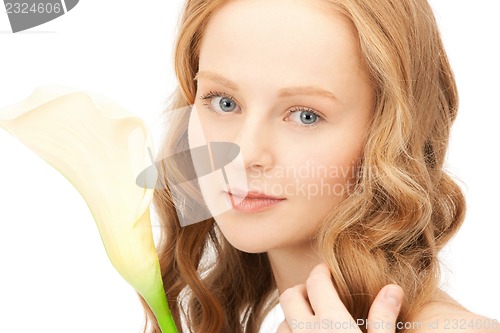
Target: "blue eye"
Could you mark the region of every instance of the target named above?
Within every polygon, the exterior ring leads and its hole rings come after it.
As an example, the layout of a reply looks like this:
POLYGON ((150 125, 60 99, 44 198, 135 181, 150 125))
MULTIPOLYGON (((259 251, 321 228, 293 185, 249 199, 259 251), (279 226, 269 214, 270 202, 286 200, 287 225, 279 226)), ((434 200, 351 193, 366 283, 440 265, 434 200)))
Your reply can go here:
POLYGON ((213 104, 218 104, 218 105, 222 111, 226 112, 230 112, 234 110, 236 107, 236 103, 231 99, 227 97, 221 97, 213 99, 213 100, 211 104, 214 106, 213 104), (219 100, 218 103, 217 102, 217 100, 219 100))
POLYGON ((318 117, 317 115, 311 112, 307 111, 302 111, 300 114, 301 121, 305 124, 311 124, 315 123, 318 117))
POLYGON ((289 111, 289 114, 292 119, 293 120, 301 125, 301 126, 310 127, 316 126, 322 119, 317 113, 312 110, 308 109, 298 108, 289 111))
POLYGON ((239 108, 233 97, 226 94, 219 92, 209 92, 209 93, 200 97, 200 99, 204 101, 208 101, 210 103, 203 104, 212 111, 216 113, 230 113, 239 108))

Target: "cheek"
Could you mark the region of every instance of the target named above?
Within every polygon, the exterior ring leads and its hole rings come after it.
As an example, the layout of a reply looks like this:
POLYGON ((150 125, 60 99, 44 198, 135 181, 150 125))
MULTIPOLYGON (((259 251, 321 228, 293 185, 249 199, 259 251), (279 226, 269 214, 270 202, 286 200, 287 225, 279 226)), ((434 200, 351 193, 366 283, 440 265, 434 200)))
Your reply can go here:
POLYGON ((349 193, 349 180, 347 175, 350 171, 350 167, 336 164, 334 165, 318 165, 308 168, 308 172, 299 172, 298 176, 295 179, 296 194, 307 202, 316 202, 316 204, 328 202, 337 202, 349 193))
POLYGON ((200 101, 196 101, 195 105, 196 116, 204 134, 207 142, 214 141, 224 141, 233 142, 232 138, 237 134, 238 126, 237 122, 231 121, 231 117, 226 115, 219 115, 210 110, 200 101))
POLYGON ((306 186, 307 188, 301 191, 302 195, 305 191, 309 197, 317 197, 344 196, 348 191, 353 178, 356 178, 357 170, 357 150, 337 145, 322 146, 321 149, 307 151, 302 153, 289 151, 290 155, 285 164, 288 170, 293 169, 293 172, 288 172, 288 178, 297 184, 298 190, 306 186))

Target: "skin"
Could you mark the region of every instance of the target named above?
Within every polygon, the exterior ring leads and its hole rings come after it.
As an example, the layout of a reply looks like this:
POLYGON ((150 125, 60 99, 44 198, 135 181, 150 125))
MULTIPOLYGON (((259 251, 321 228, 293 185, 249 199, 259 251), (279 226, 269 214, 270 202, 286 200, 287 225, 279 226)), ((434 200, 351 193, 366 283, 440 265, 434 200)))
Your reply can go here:
MULTIPOLYGON (((238 144, 244 157, 249 189, 261 191, 267 194, 287 198, 277 206, 260 213, 246 214, 232 210, 215 218, 222 231, 231 244, 241 250, 249 252, 267 252, 278 267, 281 261, 292 259, 299 252, 309 253, 310 242, 329 207, 338 203, 345 195, 347 178, 341 174, 350 174, 357 160, 372 113, 373 93, 365 72, 360 66, 353 32, 345 22, 339 19, 332 20, 333 13, 323 14, 324 9, 300 1, 291 5, 286 1, 244 1, 229 3, 215 13, 208 26, 201 47, 197 84, 196 107, 207 141, 226 141, 238 144), (332 93, 335 98, 303 93, 280 96, 282 90, 299 86, 319 87, 332 93), (314 127, 305 127, 300 120, 301 111, 286 113, 299 108, 316 110, 324 116, 314 127), (219 104, 221 97, 214 97, 211 101, 200 99, 212 91, 230 95, 237 106, 232 112, 223 112, 219 104), (234 81, 238 88, 229 87, 219 78, 234 81), (282 7, 286 7, 287 15, 282 15, 282 7), (303 176, 295 177, 299 172, 303 172, 303 176)), ((308 254, 300 260, 310 261, 313 254, 308 254)), ((293 284, 284 281, 282 290, 293 284)))
MULTIPOLYGON (((237 143, 241 149, 249 189, 284 198, 278 205, 258 213, 245 213, 230 209, 214 217, 225 238, 235 247, 243 251, 255 253, 267 252, 272 266, 286 320, 280 325, 278 332, 310 332, 294 327, 296 322, 313 322, 326 318, 347 323, 352 319, 339 298, 331 282, 329 270, 311 249, 311 241, 329 208, 339 203, 345 196, 352 177, 351 171, 358 160, 373 110, 374 96, 367 73, 360 64, 360 53, 355 31, 340 15, 320 1, 284 0, 229 1, 215 12, 207 27, 201 43, 195 107, 207 141, 223 141, 237 143), (312 89, 298 90, 298 86, 320 88, 331 93, 334 97, 310 93, 312 89), (306 177, 283 173, 287 166, 295 171, 306 170, 306 177), (327 176, 313 173, 323 167, 329 171, 327 176), (317 193, 300 191, 301 186, 310 189, 321 189, 317 193), (325 191, 321 184, 345 191, 325 191), (311 109, 320 114, 321 120, 308 113, 311 109), (316 124, 312 128, 301 116, 316 124), (289 94, 282 96, 283 89, 288 89, 289 94)), ((380 320, 394 324, 400 308, 403 291, 398 285, 388 285, 381 290, 371 307, 369 321, 380 320)), ((457 303, 443 293, 436 297, 436 310, 423 311, 422 321, 435 315, 444 307, 454 314, 467 315, 457 303)), ((222 201, 222 186, 205 186, 204 195, 212 195, 215 201, 222 201)), ((331 332, 339 330, 326 328, 315 332, 331 332)), ((376 332, 395 332, 391 327, 376 332)), ((228 168, 228 174, 239 171, 228 168)))

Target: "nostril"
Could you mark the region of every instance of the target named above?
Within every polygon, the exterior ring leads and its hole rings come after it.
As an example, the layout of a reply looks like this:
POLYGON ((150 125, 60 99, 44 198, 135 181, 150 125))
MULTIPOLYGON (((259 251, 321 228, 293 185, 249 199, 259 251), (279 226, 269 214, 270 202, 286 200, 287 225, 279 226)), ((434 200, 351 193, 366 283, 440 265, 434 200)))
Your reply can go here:
POLYGON ((263 167, 262 163, 258 162, 251 162, 250 164, 250 168, 263 167))

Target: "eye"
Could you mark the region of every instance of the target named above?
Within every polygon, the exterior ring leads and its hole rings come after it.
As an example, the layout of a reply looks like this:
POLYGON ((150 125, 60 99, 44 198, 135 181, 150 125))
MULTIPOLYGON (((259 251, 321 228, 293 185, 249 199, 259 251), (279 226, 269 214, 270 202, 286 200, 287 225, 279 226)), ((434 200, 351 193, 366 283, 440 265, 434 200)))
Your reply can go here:
POLYGON ((212 106, 216 107, 217 103, 218 105, 222 111, 226 112, 230 112, 234 110, 236 108, 236 104, 232 99, 225 97, 216 97, 218 98, 214 98, 211 102, 212 106))
POLYGON ((310 127, 316 126, 317 125, 323 120, 322 118, 318 113, 311 109, 303 108, 295 108, 297 109, 293 109, 288 112, 289 116, 286 118, 291 118, 301 126, 310 127))
POLYGON ((230 113, 239 108, 234 98, 229 95, 219 92, 212 92, 212 91, 200 97, 200 99, 204 101, 210 102, 203 104, 212 111, 216 113, 230 113))

